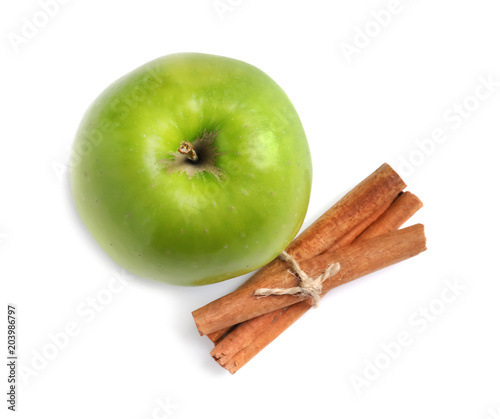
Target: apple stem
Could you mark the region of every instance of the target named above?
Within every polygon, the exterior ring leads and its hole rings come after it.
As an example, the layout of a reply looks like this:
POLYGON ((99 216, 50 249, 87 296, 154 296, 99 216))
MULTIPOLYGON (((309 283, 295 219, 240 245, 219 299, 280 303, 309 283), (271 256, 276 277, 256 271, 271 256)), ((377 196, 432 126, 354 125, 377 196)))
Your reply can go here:
POLYGON ((188 159, 194 162, 198 161, 198 156, 194 149, 192 144, 188 141, 183 141, 180 146, 178 150, 181 154, 185 155, 188 159))

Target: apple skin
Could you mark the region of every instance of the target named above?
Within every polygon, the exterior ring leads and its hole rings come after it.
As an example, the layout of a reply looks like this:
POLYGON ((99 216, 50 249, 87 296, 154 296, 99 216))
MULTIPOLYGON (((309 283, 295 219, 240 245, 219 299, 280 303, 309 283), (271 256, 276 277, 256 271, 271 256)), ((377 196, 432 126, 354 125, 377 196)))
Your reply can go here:
POLYGON ((142 66, 114 82, 95 100, 85 114, 77 132, 72 151, 70 178, 75 205, 85 225, 97 242, 112 259, 134 274, 178 285, 201 285, 221 281, 250 272, 271 261, 291 242, 301 227, 308 207, 312 178, 312 167, 308 143, 298 115, 286 94, 270 77, 256 67, 235 59, 198 53, 181 53, 161 57, 142 66), (200 156, 200 164, 193 163, 177 151, 182 141, 191 141, 196 148, 196 140, 213 154, 207 162, 207 152, 200 156))

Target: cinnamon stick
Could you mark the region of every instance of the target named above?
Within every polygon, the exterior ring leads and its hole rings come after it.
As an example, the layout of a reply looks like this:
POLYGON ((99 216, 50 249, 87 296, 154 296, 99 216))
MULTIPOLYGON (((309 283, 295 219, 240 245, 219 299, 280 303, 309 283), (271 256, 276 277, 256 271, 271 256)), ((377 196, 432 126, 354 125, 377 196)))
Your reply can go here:
MULTIPOLYGON (((333 288, 377 270, 417 255, 426 249, 426 242, 423 225, 418 224, 407 228, 376 237, 360 241, 340 249, 326 252, 312 259, 302 263, 302 268, 311 276, 315 275, 322 271, 333 261, 339 261, 341 265, 341 272, 323 282, 323 295, 333 288)), ((225 368, 234 373, 249 361, 257 353, 298 318, 310 308, 303 302, 281 307, 278 313, 274 312, 274 316, 262 316, 255 322, 245 322, 236 329, 242 328, 242 333, 226 337, 234 340, 242 349, 235 354, 231 354, 227 349, 224 338, 211 352, 212 356, 225 368), (252 337, 257 329, 265 331, 252 340, 252 337), (269 327, 278 324, 277 328, 269 327)), ((288 300, 288 296, 272 296, 273 300, 288 300)))
MULTIPOLYGON (((406 186, 402 179, 388 164, 384 164, 354 188, 328 210, 315 222, 294 240, 285 251, 299 262, 316 256, 335 246, 342 246, 351 242, 378 218, 390 205, 398 195, 406 186)), ((247 299, 255 303, 253 297, 249 298, 248 289, 267 288, 274 279, 287 270, 288 266, 283 261, 276 259, 262 268, 251 278, 235 291, 196 310, 192 314, 199 332, 202 335, 216 332, 272 310, 263 303, 261 312, 253 310, 250 318, 246 309, 247 299)))
MULTIPOLYGON (((355 241, 364 240, 396 230, 414 215, 423 205, 419 198, 410 192, 402 192, 398 196, 384 213, 379 217, 355 239, 355 241)), ((234 353, 235 350, 239 350, 236 344, 240 338, 234 334, 247 334, 244 339, 252 341, 265 326, 260 326, 252 327, 246 326, 241 329, 241 324, 229 328, 225 328, 206 335, 214 344, 218 344, 221 340, 231 332, 231 339, 235 339, 230 348, 222 347, 222 351, 226 353, 234 353), (233 331, 235 327, 239 330, 233 331)), ((274 334, 277 336, 283 332, 288 326, 288 322, 292 323, 302 315, 300 313, 297 317, 286 321, 276 322, 275 317, 280 319, 283 311, 281 309, 268 313, 261 316, 267 316, 268 320, 260 319, 261 315, 242 323, 253 322, 257 324, 268 325, 270 321, 274 320, 272 326, 275 330, 274 334), (285 328, 278 330, 281 324, 287 324, 285 328)), ((339 248, 350 243, 343 244, 341 240, 329 249, 339 248)), ((294 315, 291 313, 298 313, 297 308, 287 313, 288 318, 294 315)), ((301 304, 308 308, 304 312, 311 307, 309 303, 305 302, 301 304)), ((269 343, 275 338, 273 337, 268 343, 269 343)))
MULTIPOLYGON (((216 338, 212 341, 217 344, 211 352, 212 357, 222 366, 228 368, 233 373, 243 366, 311 308, 310 302, 302 301, 303 302, 253 318, 234 327, 230 332, 220 333, 216 332, 207 336, 216 338), (233 361, 229 362, 239 351, 243 351, 233 361)), ((409 192, 402 192, 386 211, 354 241, 361 241, 396 230, 422 207, 421 201, 413 194, 409 192)))

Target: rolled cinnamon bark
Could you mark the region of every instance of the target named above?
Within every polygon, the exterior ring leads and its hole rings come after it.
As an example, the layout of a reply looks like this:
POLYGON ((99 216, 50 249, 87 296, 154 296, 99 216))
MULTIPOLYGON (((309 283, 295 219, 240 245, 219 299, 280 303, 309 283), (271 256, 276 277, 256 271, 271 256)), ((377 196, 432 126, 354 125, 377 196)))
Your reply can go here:
MULTIPOLYGON (((358 242, 337 250, 329 251, 302 263, 302 269, 311 276, 317 275, 333 262, 338 262, 342 265, 340 272, 327 280, 323 283, 323 295, 333 288, 370 273, 414 256, 426 250, 426 242, 423 225, 418 224, 407 228, 358 242)), ((298 318, 308 310, 310 306, 306 302, 284 305, 294 296, 271 296, 264 299, 273 299, 278 308, 270 315, 262 316, 254 322, 249 321, 238 326, 234 332, 241 328, 240 333, 231 333, 212 350, 211 355, 226 369, 234 373, 244 365, 263 348, 298 318), (234 354, 234 348, 243 348, 234 354), (235 346, 230 346, 231 340, 236 342, 235 346)), ((290 283, 287 279, 282 287, 288 287, 290 283)))
MULTIPOLYGON (((296 260, 300 262, 318 255, 333 247, 339 247, 351 242, 384 213, 398 195, 406 186, 402 179, 388 164, 384 164, 378 169, 355 187, 327 211, 315 222, 295 239, 285 251, 296 260)), ((221 330, 273 310, 259 300, 260 314, 254 305, 250 318, 247 309, 247 303, 254 304, 255 300, 249 295, 248 291, 260 288, 269 288, 274 278, 278 277, 288 269, 288 265, 279 259, 274 260, 262 268, 251 278, 235 291, 196 310, 192 314, 200 334, 219 333, 221 330)))
MULTIPOLYGON (((277 337, 311 308, 310 302, 304 301, 251 319, 237 325, 229 331, 227 329, 208 335, 217 344, 211 352, 212 357, 223 366, 228 368, 234 373, 277 337), (239 351, 243 351, 233 361, 229 362, 239 351)), ((414 215, 424 204, 413 194, 409 192, 402 192, 386 211, 359 236, 355 241, 361 241, 391 232, 397 229, 414 215)))

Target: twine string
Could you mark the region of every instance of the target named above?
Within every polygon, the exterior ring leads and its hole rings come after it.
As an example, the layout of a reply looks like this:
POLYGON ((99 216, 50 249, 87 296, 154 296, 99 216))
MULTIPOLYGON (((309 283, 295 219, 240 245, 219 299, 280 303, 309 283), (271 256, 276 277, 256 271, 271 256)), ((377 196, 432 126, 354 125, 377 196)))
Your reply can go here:
POLYGON ((288 288, 263 288, 257 289, 254 293, 255 296, 260 297, 265 297, 273 295, 294 295, 303 298, 309 298, 311 303, 314 307, 318 307, 322 291, 322 285, 325 280, 339 272, 340 268, 340 263, 334 263, 327 267, 323 273, 313 278, 309 277, 300 267, 297 261, 291 256, 284 251, 278 256, 290 265, 293 271, 289 271, 298 277, 298 282, 297 286, 288 288))

